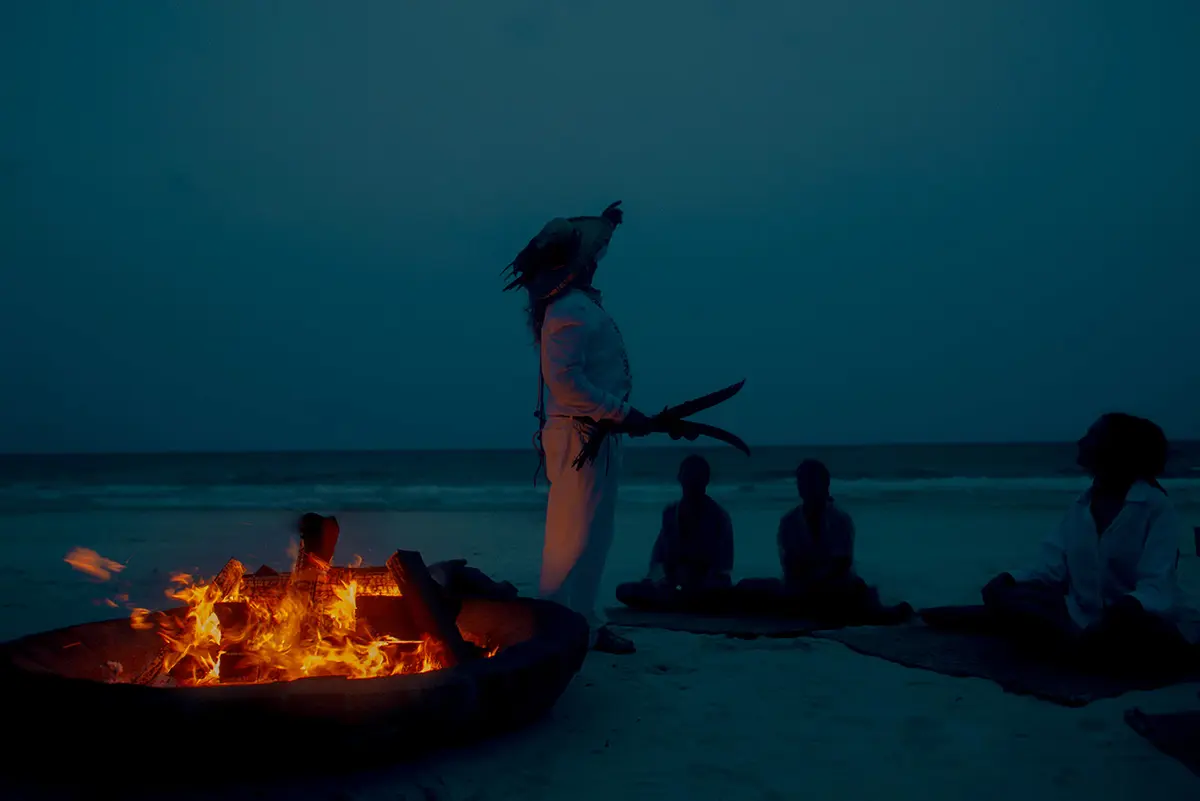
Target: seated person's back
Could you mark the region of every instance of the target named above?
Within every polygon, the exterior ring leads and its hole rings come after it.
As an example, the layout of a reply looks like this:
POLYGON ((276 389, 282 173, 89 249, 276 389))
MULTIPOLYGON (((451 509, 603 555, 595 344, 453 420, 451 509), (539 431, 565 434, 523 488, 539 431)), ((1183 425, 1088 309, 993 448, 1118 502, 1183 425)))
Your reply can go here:
POLYGON ((779 555, 785 585, 793 588, 818 590, 842 584, 853 579, 853 564, 855 529, 850 515, 838 507, 829 495, 830 474, 825 465, 815 460, 805 460, 796 470, 797 488, 803 503, 781 518, 777 535, 779 555))
POLYGON ((650 580, 672 587, 701 590, 729 586, 734 558, 733 532, 731 518, 724 508, 706 493, 711 474, 709 465, 703 457, 694 455, 686 458, 680 466, 678 477, 682 490, 681 499, 667 506, 663 512, 661 527, 651 555, 650 580))

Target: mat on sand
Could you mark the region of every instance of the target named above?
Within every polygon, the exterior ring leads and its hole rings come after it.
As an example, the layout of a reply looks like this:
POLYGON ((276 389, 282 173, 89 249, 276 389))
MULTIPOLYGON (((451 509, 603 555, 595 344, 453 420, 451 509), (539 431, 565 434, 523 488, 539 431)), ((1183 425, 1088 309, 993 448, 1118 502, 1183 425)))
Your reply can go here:
POLYGON ((1125 677, 1085 674, 1069 666, 1038 660, 1034 656, 1015 651, 1008 641, 990 635, 932 628, 920 621, 901 626, 850 628, 832 631, 814 632, 814 636, 839 642, 855 651, 909 667, 927 670, 947 676, 983 678, 999 684, 1005 691, 1035 697, 1065 706, 1080 707, 1097 700, 1116 697, 1131 691, 1156 689, 1185 681, 1200 681, 1200 675, 1125 677))
POLYGON ((1148 714, 1135 707, 1125 713, 1125 720, 1128 725, 1146 739, 1161 752, 1178 760, 1191 770, 1195 775, 1200 776, 1200 711, 1195 711, 1165 714, 1148 714))
POLYGON ((829 628, 829 624, 820 624, 807 620, 792 618, 774 618, 728 615, 704 615, 692 613, 637 610, 626 606, 614 606, 606 610, 607 619, 611 625, 645 628, 651 628, 700 634, 724 635, 741 638, 774 637, 796 637, 809 634, 820 628, 829 628))

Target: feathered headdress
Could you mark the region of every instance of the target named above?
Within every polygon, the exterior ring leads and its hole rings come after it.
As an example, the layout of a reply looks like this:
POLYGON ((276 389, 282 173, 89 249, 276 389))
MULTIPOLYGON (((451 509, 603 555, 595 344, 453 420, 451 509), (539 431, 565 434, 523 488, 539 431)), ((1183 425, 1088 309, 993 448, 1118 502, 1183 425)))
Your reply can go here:
POLYGON ((622 221, 618 202, 612 204, 599 216, 582 216, 552 219, 543 228, 517 255, 501 274, 510 277, 503 291, 525 288, 535 300, 543 300, 558 294, 582 278, 590 279, 592 273, 607 247, 616 227, 622 221))

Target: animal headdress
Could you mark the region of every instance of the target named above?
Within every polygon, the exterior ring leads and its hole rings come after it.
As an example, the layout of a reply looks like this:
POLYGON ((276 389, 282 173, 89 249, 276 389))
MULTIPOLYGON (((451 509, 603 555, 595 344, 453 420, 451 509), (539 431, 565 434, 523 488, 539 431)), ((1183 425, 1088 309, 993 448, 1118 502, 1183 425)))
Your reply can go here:
POLYGON ((605 253, 615 228, 621 223, 623 214, 618 201, 608 206, 600 216, 559 217, 550 220, 505 269, 510 278, 503 291, 519 288, 525 288, 534 300, 545 300, 562 292, 572 285, 589 283, 599 261, 605 253))

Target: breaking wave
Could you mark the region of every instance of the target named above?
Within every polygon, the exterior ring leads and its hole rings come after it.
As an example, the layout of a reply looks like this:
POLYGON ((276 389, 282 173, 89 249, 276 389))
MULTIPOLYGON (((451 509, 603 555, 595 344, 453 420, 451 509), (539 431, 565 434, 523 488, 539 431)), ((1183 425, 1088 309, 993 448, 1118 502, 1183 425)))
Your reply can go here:
MULTIPOLYGON (((314 509, 352 511, 471 511, 537 509, 544 505, 548 485, 541 483, 463 485, 346 483, 304 484, 224 484, 202 485, 15 483, 0 487, 0 513, 59 512, 122 510, 291 510, 314 509)), ((902 500, 919 496, 1029 500, 1073 494, 1084 490, 1087 480, 1077 476, 1040 478, 980 478, 862 479, 833 481, 832 493, 839 499, 902 500)), ((728 503, 787 504, 797 499, 793 480, 775 477, 765 481, 713 485, 711 495, 728 503)), ((626 481, 621 487, 621 503, 661 505, 679 496, 676 483, 626 481)), ((1200 500, 1200 478, 1165 479, 1163 484, 1173 496, 1200 500)))

